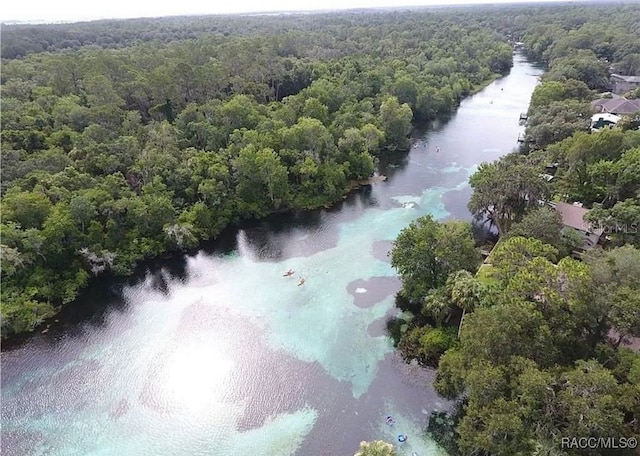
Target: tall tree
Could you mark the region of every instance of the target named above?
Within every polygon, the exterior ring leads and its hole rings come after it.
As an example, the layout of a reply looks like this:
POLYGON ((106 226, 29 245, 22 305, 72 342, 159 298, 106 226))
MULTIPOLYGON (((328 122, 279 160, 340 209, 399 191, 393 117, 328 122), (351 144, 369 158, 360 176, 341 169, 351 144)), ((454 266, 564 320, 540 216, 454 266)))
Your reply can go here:
POLYGON ((248 146, 241 150, 240 154, 233 163, 238 183, 238 193, 247 205, 247 213, 265 214, 270 210, 279 208, 282 203, 286 201, 286 194, 288 190, 287 169, 281 162, 279 156, 271 149, 266 148, 258 150, 253 146, 248 146))
POLYGON ((493 163, 482 163, 477 171, 470 177, 469 182, 473 192, 468 205, 469 210, 474 213, 477 219, 484 219, 492 223, 497 229, 501 236, 505 234, 513 223, 520 221, 528 209, 538 206, 540 201, 545 199, 549 193, 547 182, 540 177, 540 173, 535 166, 527 162, 526 158, 515 154, 510 154, 493 163))
POLYGON ((450 273, 463 269, 474 272, 480 262, 479 252, 475 247, 470 224, 464 222, 454 221, 439 223, 430 216, 418 218, 400 233, 391 252, 391 263, 398 271, 403 281, 403 295, 411 301, 422 301, 429 290, 444 285, 447 277, 450 273))
POLYGON ((410 142, 408 137, 411 131, 411 122, 413 115, 411 108, 407 103, 400 104, 396 97, 388 97, 382 103, 380 107, 379 124, 381 128, 384 132, 387 143, 387 148, 394 150, 405 150, 409 148, 410 142))

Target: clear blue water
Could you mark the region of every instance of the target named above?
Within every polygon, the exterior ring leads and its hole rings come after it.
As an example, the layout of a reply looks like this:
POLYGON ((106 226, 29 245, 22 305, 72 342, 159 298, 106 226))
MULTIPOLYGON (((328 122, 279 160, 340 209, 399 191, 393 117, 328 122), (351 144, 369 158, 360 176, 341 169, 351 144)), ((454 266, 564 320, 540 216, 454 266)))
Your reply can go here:
POLYGON ((384 439, 396 443, 399 456, 416 452, 422 456, 444 454, 422 434, 431 411, 449 406, 430 387, 435 373, 402 362, 384 331, 386 318, 397 313, 393 299, 400 286, 386 255, 394 237, 415 218, 429 213, 439 219, 471 218, 465 206, 471 193, 466 180, 481 161, 495 159, 517 147, 519 113, 525 111, 541 70, 517 56, 512 72, 464 102, 452 119, 417 136, 412 151, 380 165, 388 180, 358 191, 334 209, 274 217, 229 232, 195 255, 156 262, 130 280, 97 282, 46 333, 36 335, 2 352, 2 450, 5 455, 161 455, 283 455, 352 455, 362 440, 384 439), (408 441, 400 445, 395 439, 400 432, 408 435, 408 441), (396 422, 391 428, 385 422, 386 415, 393 415, 396 422), (292 277, 282 276, 289 269, 296 271, 292 277), (301 276, 307 281, 298 287, 301 276))

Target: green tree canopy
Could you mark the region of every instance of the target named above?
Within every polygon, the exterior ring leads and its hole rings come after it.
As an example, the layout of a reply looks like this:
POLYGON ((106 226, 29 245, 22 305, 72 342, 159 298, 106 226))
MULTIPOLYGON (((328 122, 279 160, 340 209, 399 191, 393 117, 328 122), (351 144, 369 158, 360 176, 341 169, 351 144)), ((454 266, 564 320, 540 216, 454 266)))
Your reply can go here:
POLYGON ((403 295, 411 301, 422 301, 430 289, 444 285, 448 275, 452 272, 459 270, 475 271, 480 262, 479 251, 475 248, 470 224, 458 221, 439 223, 430 216, 418 218, 400 233, 391 252, 391 263, 397 270, 403 281, 403 295))
POLYGON ((520 221, 528 209, 538 206, 540 201, 545 199, 549 193, 548 185, 545 180, 540 177, 540 173, 535 166, 527 162, 526 158, 514 154, 510 154, 493 163, 482 163, 474 174, 470 177, 469 182, 473 192, 468 205, 469 210, 479 219, 485 219, 491 222, 497 229, 500 235, 504 235, 509 229, 513 223, 520 221))
POLYGON ((388 97, 382 103, 380 107, 379 125, 384 133, 387 141, 387 147, 393 150, 407 150, 410 144, 408 137, 411 130, 411 122, 413 115, 411 108, 407 103, 400 104, 396 97, 388 97))
POLYGON ((369 442, 364 441, 360 443, 359 450, 353 456, 396 456, 397 453, 392 445, 386 442, 379 440, 375 441, 369 442))

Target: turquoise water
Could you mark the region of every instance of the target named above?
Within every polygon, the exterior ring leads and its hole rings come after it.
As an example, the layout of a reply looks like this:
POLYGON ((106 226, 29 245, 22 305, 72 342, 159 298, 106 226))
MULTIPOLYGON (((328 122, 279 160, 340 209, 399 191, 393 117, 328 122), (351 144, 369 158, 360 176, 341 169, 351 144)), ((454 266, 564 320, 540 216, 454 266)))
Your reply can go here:
POLYGON ((160 262, 133 280, 95 284, 46 334, 39 334, 2 353, 2 454, 15 455, 352 455, 361 440, 384 439, 396 443, 400 455, 416 452, 422 456, 443 454, 434 443, 421 436, 431 411, 449 406, 429 388, 435 373, 402 362, 384 333, 385 319, 397 313, 393 298, 400 286, 386 256, 391 240, 414 219, 428 213, 439 219, 470 218, 465 206, 470 193, 466 181, 481 161, 495 159, 517 146, 519 112, 525 111, 540 71, 517 56, 512 73, 464 102, 452 120, 418 136, 410 153, 380 165, 388 179, 356 193, 335 209, 275 217, 226 233, 216 244, 193 255, 160 262), (395 440, 399 432, 410 436, 402 445, 395 440), (391 428, 385 422, 386 415, 393 415, 396 422, 391 428), (282 276, 289 268, 296 272, 290 277, 282 276))

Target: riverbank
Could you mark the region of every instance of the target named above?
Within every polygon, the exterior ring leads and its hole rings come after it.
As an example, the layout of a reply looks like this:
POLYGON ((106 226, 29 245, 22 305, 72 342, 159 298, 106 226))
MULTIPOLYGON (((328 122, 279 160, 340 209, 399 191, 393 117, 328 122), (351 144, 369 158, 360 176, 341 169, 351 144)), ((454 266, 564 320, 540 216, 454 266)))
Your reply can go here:
MULTIPOLYGON (((205 238, 177 223, 172 228, 175 238, 173 243, 143 240, 144 254, 135 249, 126 252, 127 260, 116 266, 112 262, 118 258, 117 254, 104 250, 100 253, 93 252, 86 248, 81 249, 84 255, 76 255, 69 261, 83 265, 73 278, 67 278, 70 282, 56 285, 64 289, 64 305, 59 298, 43 303, 32 297, 34 317, 16 332, 15 329, 8 333, 3 329, 2 337, 5 342, 12 338, 21 339, 22 335, 37 331, 47 331, 52 325, 63 307, 77 298, 79 292, 93 285, 96 274, 110 278, 130 276, 142 264, 160 259, 197 251, 204 242, 211 242, 208 234, 205 238), (38 304, 42 306, 42 310, 37 309, 38 304), (95 272, 90 274, 87 268, 95 272)), ((266 217, 278 214, 293 213, 297 211, 312 211, 323 208, 328 209, 333 207, 358 188, 382 182, 387 178, 376 173, 368 179, 348 181, 341 195, 328 202, 321 202, 293 209, 289 208, 276 210, 262 216, 266 217)), ((245 222, 233 213, 225 216, 223 220, 228 219, 226 223, 219 220, 212 224, 216 225, 212 238, 215 239, 222 231, 241 226, 245 222)), ((16 307, 10 302, 5 308, 5 320, 12 320, 11 315, 7 309, 16 307)), ((404 156, 407 152, 386 152, 385 155, 397 155, 404 156)), ((490 78, 483 83, 485 87, 496 79, 490 78)), ((15 309, 16 313, 21 311, 19 304, 15 309)), ((431 125, 438 124, 437 120, 428 123, 431 125)), ((132 244, 138 245, 137 239, 133 239, 132 244)), ((89 218, 85 223, 89 226, 91 222, 89 218)), ((245 219, 245 221, 256 220, 256 219, 245 219)), ((474 85, 474 91, 479 88, 474 85)))

